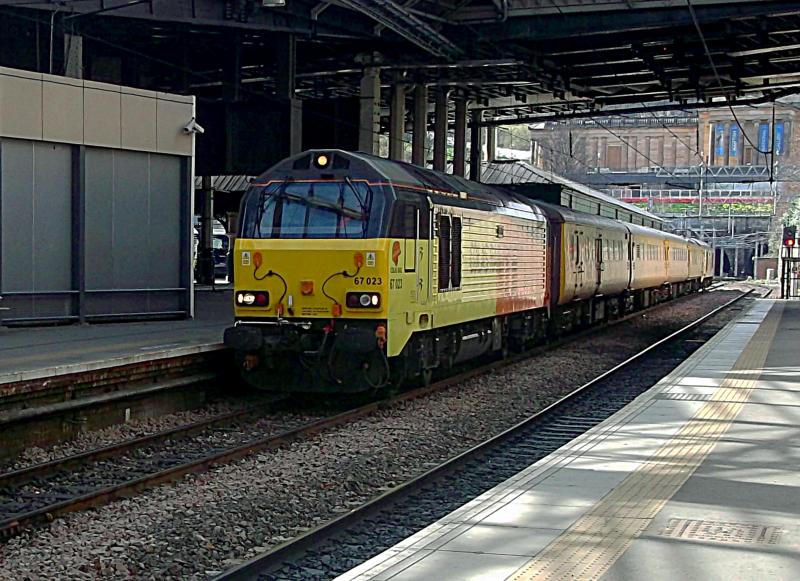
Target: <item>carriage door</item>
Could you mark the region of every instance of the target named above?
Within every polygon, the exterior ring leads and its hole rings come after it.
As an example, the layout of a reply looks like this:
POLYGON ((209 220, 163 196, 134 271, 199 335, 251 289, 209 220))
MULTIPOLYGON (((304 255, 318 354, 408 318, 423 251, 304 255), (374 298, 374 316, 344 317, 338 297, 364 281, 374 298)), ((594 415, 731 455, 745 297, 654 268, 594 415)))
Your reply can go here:
POLYGON ((404 239, 404 248, 403 255, 404 271, 408 273, 416 272, 417 260, 417 251, 419 244, 419 231, 420 211, 419 206, 408 204, 403 207, 407 214, 406 221, 408 225, 409 229, 404 239))
POLYGON ((599 289, 602 283, 602 273, 604 269, 603 254, 603 242, 602 238, 597 238, 595 241, 595 251, 596 273, 596 281, 597 289, 599 289))
POLYGON ((584 273, 584 258, 583 254, 585 250, 579 231, 575 231, 573 235, 574 239, 575 257, 574 269, 575 275, 575 294, 578 295, 583 285, 584 273))
MULTIPOLYGON (((404 293, 412 303, 427 304, 429 296, 429 257, 431 212, 429 200, 402 202, 402 222, 403 246, 399 265, 403 271, 405 281, 403 285, 404 293)), ((413 193, 414 197, 418 197, 417 193, 413 193)))
POLYGON ((432 246, 431 237, 431 218, 432 210, 429 198, 420 206, 415 206, 416 220, 413 265, 408 265, 409 257, 407 252, 406 268, 414 268, 415 276, 416 301, 422 305, 427 305, 430 294, 430 250, 432 246))

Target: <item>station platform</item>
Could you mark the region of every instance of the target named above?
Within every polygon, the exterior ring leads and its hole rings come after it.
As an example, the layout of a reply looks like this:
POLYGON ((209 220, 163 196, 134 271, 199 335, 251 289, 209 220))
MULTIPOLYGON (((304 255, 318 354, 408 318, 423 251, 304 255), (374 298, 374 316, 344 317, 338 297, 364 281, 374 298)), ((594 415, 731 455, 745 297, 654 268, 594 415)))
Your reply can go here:
POLYGON ((664 379, 613 416, 565 446, 433 524, 340 577, 337 581, 420 580, 457 581, 586 579, 663 581, 678 579, 800 579, 800 302, 761 300, 727 326, 664 379))
POLYGON ((223 349, 222 340, 223 330, 232 323, 232 290, 218 287, 217 290, 195 289, 195 319, 36 327, 0 328, 0 396, 3 392, 3 385, 100 370, 168 358, 178 357, 223 349))

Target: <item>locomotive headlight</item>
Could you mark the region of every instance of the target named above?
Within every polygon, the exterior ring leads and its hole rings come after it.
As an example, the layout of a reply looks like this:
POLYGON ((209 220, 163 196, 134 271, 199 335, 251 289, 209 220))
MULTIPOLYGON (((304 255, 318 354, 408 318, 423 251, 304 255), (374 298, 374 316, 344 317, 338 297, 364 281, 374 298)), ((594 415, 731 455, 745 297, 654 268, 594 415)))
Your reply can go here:
POLYGON ((236 304, 240 306, 249 306, 266 307, 269 303, 269 293, 265 291, 238 291, 235 296, 236 304))
POLYGON ((330 165, 331 159, 329 155, 324 153, 320 153, 315 156, 314 161, 314 165, 319 169, 325 169, 330 165))
POLYGON ((380 293, 374 292, 348 292, 346 298, 346 305, 348 309, 375 308, 379 308, 381 304, 381 300, 380 293))

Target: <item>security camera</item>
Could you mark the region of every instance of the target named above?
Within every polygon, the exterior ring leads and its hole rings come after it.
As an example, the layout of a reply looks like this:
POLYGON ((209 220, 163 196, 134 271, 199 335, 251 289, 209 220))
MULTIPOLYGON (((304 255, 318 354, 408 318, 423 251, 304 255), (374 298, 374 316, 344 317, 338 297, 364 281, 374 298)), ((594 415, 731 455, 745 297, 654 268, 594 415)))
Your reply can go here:
POLYGON ((196 122, 196 118, 194 116, 183 128, 183 132, 189 134, 203 134, 205 131, 203 127, 196 122))

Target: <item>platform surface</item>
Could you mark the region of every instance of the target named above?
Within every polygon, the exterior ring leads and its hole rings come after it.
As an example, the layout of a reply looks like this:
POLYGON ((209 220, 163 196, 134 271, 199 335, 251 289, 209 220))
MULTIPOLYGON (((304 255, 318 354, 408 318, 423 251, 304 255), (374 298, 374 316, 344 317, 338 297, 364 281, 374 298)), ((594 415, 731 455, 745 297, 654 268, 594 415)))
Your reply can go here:
POLYGON ((39 327, 0 328, 0 387, 4 384, 111 367, 220 349, 224 329, 233 322, 231 291, 222 289, 217 291, 205 290, 195 292, 195 319, 123 323, 112 323, 39 327))
POLYGON ((662 381, 612 417, 535 464, 395 546, 338 578, 342 581, 416 580, 459 581, 590 579, 619 580, 800 579, 800 352, 800 302, 761 300, 725 328, 662 381))

